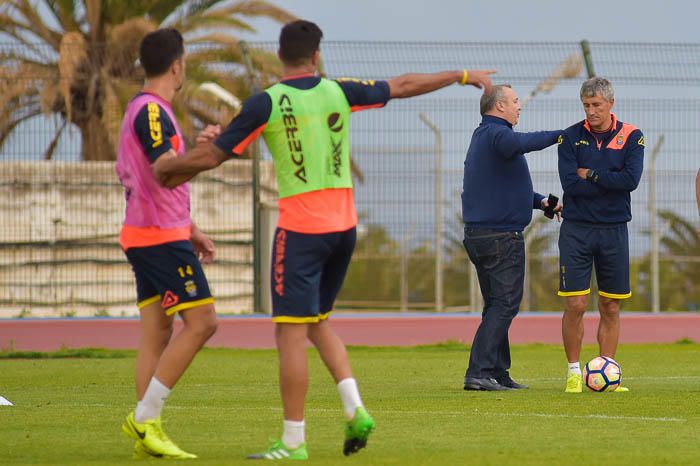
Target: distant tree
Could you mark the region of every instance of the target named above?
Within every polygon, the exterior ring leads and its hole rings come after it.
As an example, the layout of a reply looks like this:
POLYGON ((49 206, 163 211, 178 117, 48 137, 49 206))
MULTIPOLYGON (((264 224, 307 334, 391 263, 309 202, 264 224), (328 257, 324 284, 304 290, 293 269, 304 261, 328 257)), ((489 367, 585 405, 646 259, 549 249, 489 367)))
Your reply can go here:
MULTIPOLYGON (((660 240, 660 264, 659 283, 661 292, 660 297, 660 306, 662 310, 676 311, 689 310, 700 311, 700 242, 693 224, 676 213, 668 210, 662 210, 658 214, 668 228, 660 240)), ((640 288, 646 298, 648 306, 651 301, 652 278, 650 272, 650 255, 640 265, 640 288)))
POLYGON ((391 301, 397 303, 400 297, 400 272, 399 268, 400 244, 391 238, 382 226, 374 224, 368 224, 366 233, 358 237, 355 253, 338 299, 344 301, 369 302, 374 301, 379 303, 391 301))
MULTIPOLYGON (((283 23, 295 19, 290 13, 264 0, 233 1, 219 0, 35 0, 3 0, 0 4, 0 41, 7 41, 0 46, 0 147, 21 123, 41 115, 58 115, 60 123, 43 157, 50 159, 61 135, 69 124, 75 125, 82 136, 82 160, 111 160, 115 158, 116 139, 124 106, 142 84, 142 71, 137 64, 139 44, 144 35, 160 27, 175 27, 184 34, 188 48, 187 63, 188 83, 176 99, 175 108, 186 132, 198 121, 204 123, 214 122, 218 116, 195 90, 204 81, 214 81, 233 94, 242 97, 249 95, 248 81, 240 65, 243 59, 236 32, 249 32, 254 30, 243 18, 266 17, 283 23)), ((251 59, 262 83, 272 80, 282 72, 275 55, 251 49, 251 59)))

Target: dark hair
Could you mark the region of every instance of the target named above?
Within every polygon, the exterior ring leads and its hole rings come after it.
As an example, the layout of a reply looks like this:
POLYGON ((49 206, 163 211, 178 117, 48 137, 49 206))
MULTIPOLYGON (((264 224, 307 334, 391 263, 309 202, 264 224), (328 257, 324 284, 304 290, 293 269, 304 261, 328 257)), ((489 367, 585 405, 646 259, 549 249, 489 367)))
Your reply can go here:
POLYGON ((160 76, 164 74, 176 60, 180 60, 184 53, 183 37, 178 30, 171 28, 166 28, 154 31, 146 35, 141 42, 140 47, 140 61, 148 78, 160 76))
POLYGON ((497 102, 501 102, 505 99, 504 94, 504 88, 511 88, 511 84, 500 84, 492 86, 490 94, 485 93, 481 96, 480 103, 480 112, 482 116, 488 112, 495 108, 497 102))
POLYGON ((287 24, 282 28, 279 39, 279 54, 282 61, 287 64, 294 65, 298 65, 311 58, 316 51, 319 50, 319 45, 323 35, 321 29, 313 22, 302 20, 297 20, 287 24))

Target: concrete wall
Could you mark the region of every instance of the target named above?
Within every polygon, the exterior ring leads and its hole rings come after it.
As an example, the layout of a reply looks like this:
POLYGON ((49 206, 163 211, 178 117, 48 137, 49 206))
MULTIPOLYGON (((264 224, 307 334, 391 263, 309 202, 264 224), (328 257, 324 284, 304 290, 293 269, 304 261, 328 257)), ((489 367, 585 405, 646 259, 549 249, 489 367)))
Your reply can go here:
MULTIPOLYGON (((1 162, 0 167, 0 198, 3 204, 0 214, 0 317, 25 316, 56 316, 131 315, 136 313, 133 274, 118 244, 118 236, 123 218, 124 196, 112 162, 88 162, 68 163, 46 162, 1 162)), ((217 301, 217 311, 235 313, 249 311, 252 306, 252 203, 251 163, 246 160, 235 160, 226 163, 217 169, 199 176, 192 184, 192 216, 199 227, 214 239, 217 249, 217 262, 204 268, 217 301)), ((261 166, 263 202, 274 203, 276 198, 273 167, 265 161, 261 166)))

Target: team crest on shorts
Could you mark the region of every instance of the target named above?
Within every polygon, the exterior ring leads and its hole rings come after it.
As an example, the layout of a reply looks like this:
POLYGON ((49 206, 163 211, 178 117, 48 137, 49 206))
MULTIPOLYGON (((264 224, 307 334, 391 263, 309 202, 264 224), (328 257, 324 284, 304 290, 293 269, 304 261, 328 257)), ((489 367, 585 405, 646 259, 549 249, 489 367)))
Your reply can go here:
POLYGON ((193 280, 189 280, 185 282, 185 290, 188 296, 191 297, 195 297, 197 294, 197 288, 195 283, 193 280))

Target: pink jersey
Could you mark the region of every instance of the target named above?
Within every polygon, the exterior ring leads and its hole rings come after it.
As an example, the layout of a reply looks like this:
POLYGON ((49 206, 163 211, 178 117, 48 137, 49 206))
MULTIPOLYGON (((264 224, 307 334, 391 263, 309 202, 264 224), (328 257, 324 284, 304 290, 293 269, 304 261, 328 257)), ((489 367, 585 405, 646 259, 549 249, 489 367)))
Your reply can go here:
MULTIPOLYGON (((145 93, 137 96, 128 104, 121 128, 116 167, 116 171, 125 190, 126 206, 124 227, 156 227, 160 229, 179 229, 190 226, 190 190, 188 182, 172 190, 159 185, 153 174, 151 165, 134 130, 134 120, 141 109, 150 103, 158 104, 165 111, 175 127, 177 136, 171 139, 173 149, 180 155, 185 152, 184 142, 169 103, 157 95, 145 93)), ((158 120, 151 121, 149 112, 149 122, 151 134, 156 143, 164 137, 158 120)))

